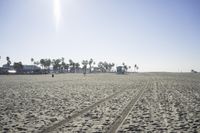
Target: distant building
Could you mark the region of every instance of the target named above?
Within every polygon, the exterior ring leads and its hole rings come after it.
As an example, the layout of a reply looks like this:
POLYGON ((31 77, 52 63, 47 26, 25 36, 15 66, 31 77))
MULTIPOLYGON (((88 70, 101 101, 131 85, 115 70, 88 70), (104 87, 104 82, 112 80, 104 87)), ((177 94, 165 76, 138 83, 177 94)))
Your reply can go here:
MULTIPOLYGON (((45 71, 47 70, 41 70, 41 68, 35 65, 23 65, 23 67, 21 71, 17 72, 18 73, 33 73, 31 74, 38 73, 49 73, 45 71)), ((14 69, 13 65, 10 65, 10 66, 6 64, 5 64, 1 67, 0 68, 0 74, 14 73, 15 70, 14 69)))
POLYGON ((0 67, 0 74, 7 74, 8 73, 8 69, 6 68, 0 67))
POLYGON ((1 68, 0 66, 0 74, 6 74, 14 72, 14 68, 13 65, 4 64, 1 68))
POLYGON ((75 73, 75 67, 70 67, 69 70, 70 73, 75 73))
POLYGON ((4 64, 2 67, 3 69, 12 70, 14 69, 12 65, 4 64))
POLYGON ((83 68, 79 67, 75 69, 75 72, 78 73, 82 73, 82 69, 83 68))
POLYGON ((40 70, 41 68, 35 65, 23 65, 23 70, 40 70))
POLYGON ((102 70, 98 67, 93 67, 92 70, 92 72, 96 73, 100 73, 101 71, 102 70))
POLYGON ((34 73, 42 71, 41 70, 41 68, 35 65, 23 65, 23 67, 22 71, 25 73, 34 73))
POLYGON ((125 74, 125 70, 124 66, 119 66, 115 69, 117 69, 117 74, 125 74))

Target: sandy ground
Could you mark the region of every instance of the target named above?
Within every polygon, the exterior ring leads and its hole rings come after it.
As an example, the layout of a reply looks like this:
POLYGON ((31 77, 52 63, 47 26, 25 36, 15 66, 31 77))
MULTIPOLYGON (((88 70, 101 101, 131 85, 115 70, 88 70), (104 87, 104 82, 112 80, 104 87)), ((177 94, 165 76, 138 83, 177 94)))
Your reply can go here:
POLYGON ((85 77, 81 74, 59 74, 52 78, 51 75, 0 75, 0 131, 3 132, 57 132, 115 132, 189 132, 200 132, 200 74, 195 74, 183 73, 179 74, 175 73, 141 73, 139 74, 120 75, 112 74, 89 74, 85 77))

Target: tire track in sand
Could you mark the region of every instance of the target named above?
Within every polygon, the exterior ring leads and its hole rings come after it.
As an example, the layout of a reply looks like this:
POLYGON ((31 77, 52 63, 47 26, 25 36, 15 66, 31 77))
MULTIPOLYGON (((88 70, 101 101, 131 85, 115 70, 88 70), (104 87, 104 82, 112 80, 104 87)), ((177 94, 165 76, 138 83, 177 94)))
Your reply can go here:
POLYGON ((133 109, 137 102, 142 96, 146 90, 149 84, 149 82, 145 84, 147 85, 142 89, 141 90, 137 95, 137 96, 132 99, 123 111, 122 114, 122 116, 117 119, 111 126, 110 129, 105 133, 113 133, 117 132, 117 131, 121 126, 124 122, 128 115, 133 109))
POLYGON ((94 108, 104 102, 112 98, 122 92, 126 90, 123 89, 119 91, 103 99, 102 99, 99 101, 95 103, 90 106, 89 106, 82 110, 74 114, 69 117, 58 122, 53 124, 54 125, 50 125, 49 127, 46 127, 38 131, 40 133, 48 133, 54 131, 59 127, 71 121, 79 116, 80 116, 86 112, 94 108))

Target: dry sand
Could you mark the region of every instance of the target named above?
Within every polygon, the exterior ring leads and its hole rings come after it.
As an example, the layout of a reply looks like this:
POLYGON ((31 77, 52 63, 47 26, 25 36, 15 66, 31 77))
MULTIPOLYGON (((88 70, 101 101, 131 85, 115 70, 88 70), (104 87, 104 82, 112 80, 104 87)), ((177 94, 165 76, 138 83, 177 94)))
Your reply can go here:
POLYGON ((156 73, 142 73, 140 74, 119 75, 113 74, 89 74, 85 77, 81 74, 59 74, 52 78, 51 75, 0 75, 0 131, 5 132, 84 132, 169 132, 200 132, 200 74, 196 74, 156 73))

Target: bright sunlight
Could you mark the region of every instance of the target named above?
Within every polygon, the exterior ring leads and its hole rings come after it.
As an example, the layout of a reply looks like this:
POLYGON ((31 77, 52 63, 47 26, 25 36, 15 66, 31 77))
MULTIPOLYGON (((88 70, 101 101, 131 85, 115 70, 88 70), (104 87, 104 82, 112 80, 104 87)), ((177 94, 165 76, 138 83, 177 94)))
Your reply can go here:
POLYGON ((58 29, 61 15, 60 6, 60 0, 54 0, 54 12, 56 27, 56 32, 58 29))

